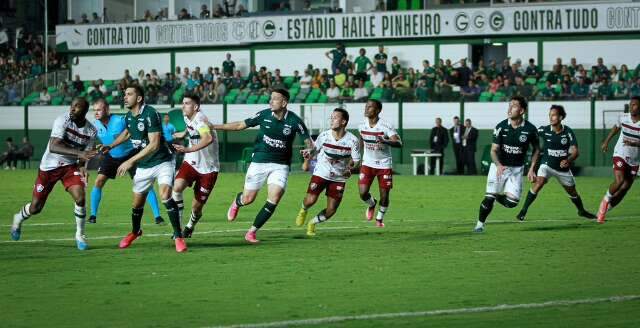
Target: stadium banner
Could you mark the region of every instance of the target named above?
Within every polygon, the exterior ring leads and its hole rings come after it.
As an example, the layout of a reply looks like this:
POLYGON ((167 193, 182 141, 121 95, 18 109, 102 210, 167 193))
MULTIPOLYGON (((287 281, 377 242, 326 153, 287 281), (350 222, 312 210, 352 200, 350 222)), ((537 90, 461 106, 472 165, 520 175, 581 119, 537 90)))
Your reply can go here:
POLYGON ((575 3, 479 8, 462 8, 435 10, 388 12, 356 14, 292 15, 203 20, 190 20, 112 24, 56 25, 56 43, 60 51, 78 51, 116 49, 142 49, 187 47, 238 45, 254 43, 369 39, 393 39, 480 36, 609 32, 627 32, 640 30, 640 3, 620 3, 611 2, 579 5, 575 3))

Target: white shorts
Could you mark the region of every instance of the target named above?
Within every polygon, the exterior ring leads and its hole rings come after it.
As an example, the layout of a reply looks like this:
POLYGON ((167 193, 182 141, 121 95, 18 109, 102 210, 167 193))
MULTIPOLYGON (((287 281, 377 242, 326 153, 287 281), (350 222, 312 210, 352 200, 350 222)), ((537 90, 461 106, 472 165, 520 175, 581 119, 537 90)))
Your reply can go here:
POLYGON ((289 171, 289 165, 270 163, 256 163, 252 162, 249 166, 245 179, 245 183, 244 188, 247 190, 260 190, 265 181, 266 181, 268 185, 274 184, 279 186, 284 189, 286 189, 289 171))
POLYGON ((153 183, 157 180, 159 185, 164 185, 173 186, 175 171, 175 160, 168 161, 149 168, 137 168, 133 180, 133 192, 143 194, 153 187, 153 183))
POLYGON ((499 194, 508 193, 519 199, 522 191, 523 171, 525 166, 507 166, 500 177, 497 176, 497 167, 493 162, 490 167, 487 179, 486 193, 491 194, 499 194))
POLYGON ((570 170, 565 172, 556 170, 552 168, 545 164, 541 164, 538 170, 537 176, 543 177, 547 180, 552 177, 555 177, 562 186, 570 187, 575 186, 575 179, 570 170))

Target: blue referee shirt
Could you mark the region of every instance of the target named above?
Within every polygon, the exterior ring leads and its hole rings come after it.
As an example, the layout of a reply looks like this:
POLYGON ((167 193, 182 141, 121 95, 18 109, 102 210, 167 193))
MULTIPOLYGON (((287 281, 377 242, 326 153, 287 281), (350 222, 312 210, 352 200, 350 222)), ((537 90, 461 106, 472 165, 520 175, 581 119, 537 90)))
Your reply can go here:
MULTIPOLYGON (((126 129, 126 121, 124 116, 116 115, 111 115, 108 123, 106 127, 102 122, 98 120, 94 121, 94 125, 97 130, 97 136, 103 145, 108 145, 114 142, 117 137, 126 129)), ((112 158, 121 158, 129 155, 133 148, 131 143, 128 139, 127 141, 110 150, 109 153, 112 158)))
POLYGON ((163 123, 162 126, 164 139, 169 143, 172 143, 173 139, 173 134, 177 131, 175 127, 170 123, 166 124, 163 123))

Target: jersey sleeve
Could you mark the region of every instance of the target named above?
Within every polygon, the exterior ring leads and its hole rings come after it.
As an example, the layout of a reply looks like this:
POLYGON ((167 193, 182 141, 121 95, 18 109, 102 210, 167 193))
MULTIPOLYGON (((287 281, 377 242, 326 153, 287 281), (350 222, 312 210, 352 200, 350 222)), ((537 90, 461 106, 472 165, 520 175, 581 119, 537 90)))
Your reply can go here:
POLYGON ((569 129, 568 134, 569 140, 569 144, 572 146, 578 146, 578 142, 576 137, 572 129, 569 129))
POLYGON ((319 153, 322 149, 322 147, 324 143, 325 137, 325 133, 321 133, 316 139, 314 142, 314 148, 316 153, 319 153))
POLYGON ((200 135, 209 134, 211 134, 211 130, 208 123, 208 119, 207 121, 206 118, 200 118, 197 122, 196 128, 198 131, 200 135))
POLYGON ((302 120, 299 120, 298 122, 297 131, 303 139, 304 140, 308 139, 310 138, 308 130, 306 126, 302 120))
POLYGON ((502 140, 500 132, 501 133, 502 128, 499 123, 494 129, 493 133, 492 142, 494 144, 501 144, 501 143, 502 140))
POLYGON ((149 123, 148 129, 148 133, 161 132, 162 132, 162 128, 160 116, 161 115, 157 112, 153 112, 155 113, 151 113, 148 117, 148 125, 149 123))
POLYGON ((54 121, 51 133, 51 137, 54 138, 63 138, 65 130, 65 128, 64 124, 66 120, 66 116, 60 116, 54 121))
POLYGON ((614 125, 615 127, 620 128, 621 128, 623 119, 624 119, 624 115, 619 115, 617 120, 615 124, 614 125))
POLYGON ((261 111, 257 113, 256 113, 253 117, 245 119, 245 124, 249 127, 254 127, 260 124, 261 118, 263 112, 261 111))
POLYGON ((386 126, 386 133, 389 138, 395 135, 399 135, 398 134, 394 127, 390 124, 389 124, 387 125, 386 126))
POLYGON ((531 138, 529 138, 530 142, 531 145, 535 147, 539 147, 539 137, 538 130, 534 127, 536 126, 531 125, 532 129, 531 130, 531 138))

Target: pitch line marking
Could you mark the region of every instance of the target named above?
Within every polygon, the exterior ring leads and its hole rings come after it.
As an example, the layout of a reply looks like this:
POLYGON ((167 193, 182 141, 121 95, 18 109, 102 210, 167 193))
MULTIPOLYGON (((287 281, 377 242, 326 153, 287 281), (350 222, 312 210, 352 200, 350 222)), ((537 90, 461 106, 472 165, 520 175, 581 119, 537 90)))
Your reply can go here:
POLYGON ((261 323, 241 324, 218 326, 211 326, 208 328, 267 328, 297 326, 308 326, 342 322, 349 321, 374 320, 414 317, 430 317, 461 314, 495 312, 522 309, 530 309, 547 308, 613 302, 613 303, 640 300, 640 295, 626 295, 601 298, 592 298, 573 300, 555 300, 538 303, 508 304, 502 304, 493 306, 473 307, 412 312, 402 312, 373 314, 346 316, 337 316, 295 320, 278 321, 261 323))

